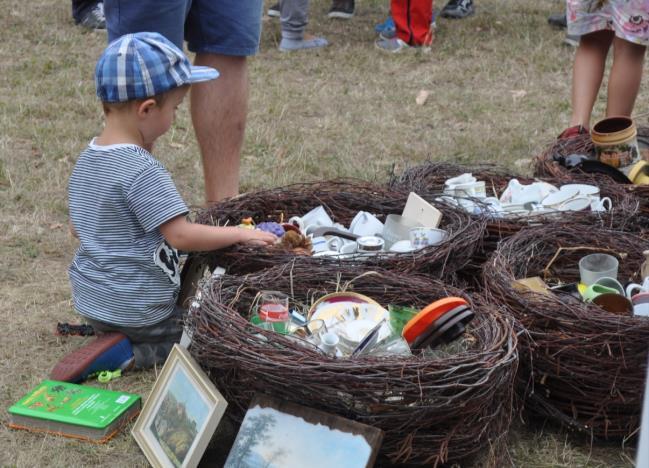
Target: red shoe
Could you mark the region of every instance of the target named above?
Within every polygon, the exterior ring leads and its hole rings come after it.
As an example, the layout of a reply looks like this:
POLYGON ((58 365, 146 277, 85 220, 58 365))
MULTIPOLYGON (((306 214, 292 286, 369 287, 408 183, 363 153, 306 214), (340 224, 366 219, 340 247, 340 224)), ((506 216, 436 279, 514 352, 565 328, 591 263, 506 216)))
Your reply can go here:
POLYGON ((130 341, 123 333, 112 332, 100 335, 94 340, 64 357, 52 370, 50 376, 52 380, 71 382, 79 382, 84 380, 91 374, 106 370, 111 371, 128 368, 133 361, 133 353, 130 341))
POLYGON ((558 137, 559 140, 565 140, 580 136, 580 135, 589 134, 589 130, 585 127, 581 125, 575 125, 564 130, 558 137))

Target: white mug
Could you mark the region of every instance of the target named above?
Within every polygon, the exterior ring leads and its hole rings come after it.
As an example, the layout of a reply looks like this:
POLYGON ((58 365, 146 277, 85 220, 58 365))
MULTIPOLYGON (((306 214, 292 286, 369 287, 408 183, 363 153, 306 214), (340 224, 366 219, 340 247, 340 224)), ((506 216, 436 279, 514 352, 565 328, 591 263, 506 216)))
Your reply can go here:
POLYGON ((608 197, 601 198, 598 196, 591 196, 591 211, 596 212, 604 212, 612 210, 612 200, 608 197))
POLYGON ((628 298, 632 298, 635 294, 636 289, 639 293, 649 292, 649 277, 644 279, 642 284, 633 283, 629 284, 626 288, 626 294, 628 298))
POLYGON ((334 223, 327 213, 324 207, 320 205, 307 213, 301 217, 304 226, 307 227, 311 225, 320 226, 333 226, 334 223))
POLYGON ((354 234, 361 236, 373 236, 383 231, 384 224, 380 220, 370 213, 365 211, 359 211, 350 224, 350 231, 354 234))

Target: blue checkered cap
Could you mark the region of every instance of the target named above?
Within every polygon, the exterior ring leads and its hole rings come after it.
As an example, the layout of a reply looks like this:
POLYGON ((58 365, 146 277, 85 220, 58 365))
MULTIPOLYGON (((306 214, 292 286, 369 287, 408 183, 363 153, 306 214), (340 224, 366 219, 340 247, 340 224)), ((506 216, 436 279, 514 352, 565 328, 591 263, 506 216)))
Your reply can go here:
POLYGON ((122 36, 109 44, 97 63, 95 71, 95 79, 97 95, 104 102, 123 102, 155 96, 183 85, 216 79, 220 75, 216 69, 202 66, 192 66, 184 53, 162 35, 152 32, 141 32, 122 36))

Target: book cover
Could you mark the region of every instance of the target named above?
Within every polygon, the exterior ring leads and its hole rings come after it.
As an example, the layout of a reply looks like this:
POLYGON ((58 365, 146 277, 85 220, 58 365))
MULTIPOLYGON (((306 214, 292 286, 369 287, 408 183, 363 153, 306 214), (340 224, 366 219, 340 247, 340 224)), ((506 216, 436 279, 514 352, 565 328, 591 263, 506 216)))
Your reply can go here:
POLYGON ((141 406, 141 400, 138 395, 64 382, 46 380, 8 409, 11 421, 9 425, 14 428, 48 432, 100 442, 104 442, 114 435, 121 427, 138 413, 141 406))

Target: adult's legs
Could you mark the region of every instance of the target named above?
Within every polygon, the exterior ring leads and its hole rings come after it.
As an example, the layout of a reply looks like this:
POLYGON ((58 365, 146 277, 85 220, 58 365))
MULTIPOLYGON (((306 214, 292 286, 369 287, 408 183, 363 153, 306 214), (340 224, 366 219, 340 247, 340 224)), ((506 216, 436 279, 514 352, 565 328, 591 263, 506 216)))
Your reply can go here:
POLYGON ((248 90, 248 75, 247 62, 245 57, 205 53, 197 53, 195 63, 216 68, 221 75, 217 80, 193 85, 191 91, 191 115, 202 157, 205 182, 205 198, 208 204, 238 194, 239 186, 240 153, 243 141, 247 114, 248 90))
POLYGON ((309 0, 280 0, 280 17, 282 34, 282 38, 278 49, 285 52, 290 51, 319 48, 328 45, 326 39, 305 34, 304 31, 308 22, 308 16, 309 0))
POLYGON ((602 82, 607 54, 614 37, 613 31, 599 31, 582 36, 574 60, 572 84, 572 107, 571 126, 581 125, 589 129, 592 110, 602 82))
POLYGON ((635 101, 641 84, 644 60, 646 47, 641 45, 630 42, 616 36, 613 41, 614 53, 613 58, 613 62, 609 78, 607 94, 607 105, 606 116, 630 116, 633 110, 635 101))
POLYGON ((280 17, 282 34, 282 38, 301 40, 304 35, 304 31, 307 24, 307 16, 309 4, 309 0, 280 0, 280 17))

